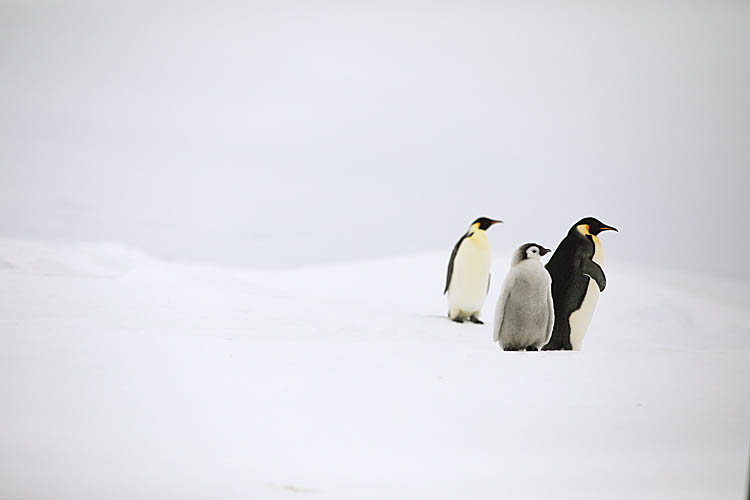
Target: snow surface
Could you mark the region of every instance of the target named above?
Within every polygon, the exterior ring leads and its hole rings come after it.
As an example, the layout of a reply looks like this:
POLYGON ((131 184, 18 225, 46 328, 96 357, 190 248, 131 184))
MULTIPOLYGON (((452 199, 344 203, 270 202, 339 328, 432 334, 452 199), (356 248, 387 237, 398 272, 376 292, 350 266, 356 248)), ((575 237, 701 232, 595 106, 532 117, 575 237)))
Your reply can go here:
MULTIPOLYGON (((491 340, 491 325, 455 324, 442 317, 446 308, 442 290, 448 251, 392 259, 286 271, 231 270, 156 260, 119 244, 67 245, 0 238, 0 392, 4 406, 0 418, 0 499, 126 499, 443 498, 740 499, 746 488, 750 432, 750 285, 708 277, 609 264, 607 290, 603 293, 581 353, 504 353, 491 340)), ((509 258, 495 255, 492 291, 482 315, 489 320, 509 258)))

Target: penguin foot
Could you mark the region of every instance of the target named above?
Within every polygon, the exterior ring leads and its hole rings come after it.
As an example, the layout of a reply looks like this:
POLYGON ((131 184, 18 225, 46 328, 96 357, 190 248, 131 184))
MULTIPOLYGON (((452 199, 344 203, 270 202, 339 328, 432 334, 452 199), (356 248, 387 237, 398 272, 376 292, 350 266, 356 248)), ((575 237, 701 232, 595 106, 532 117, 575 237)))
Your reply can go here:
POLYGON ((538 351, 538 348, 534 346, 529 346, 524 350, 529 351, 538 351))
POLYGON ((474 316, 470 316, 469 319, 472 323, 484 325, 484 322, 474 316))
POLYGON ((458 317, 454 317, 456 318, 450 318, 452 322, 453 321, 458 323, 462 323, 464 322, 464 318, 458 317))
POLYGON ((554 345, 546 344, 542 349, 543 351, 556 350, 572 350, 572 346, 570 345, 554 345))

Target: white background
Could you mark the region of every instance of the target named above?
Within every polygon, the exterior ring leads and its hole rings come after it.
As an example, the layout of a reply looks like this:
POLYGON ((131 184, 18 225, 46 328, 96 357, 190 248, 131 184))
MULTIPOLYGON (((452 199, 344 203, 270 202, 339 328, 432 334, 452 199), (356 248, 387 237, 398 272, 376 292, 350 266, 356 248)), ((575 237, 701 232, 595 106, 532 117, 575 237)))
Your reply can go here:
POLYGON ((5 1, 0 6, 0 233, 11 236, 94 241, 121 241, 157 256, 254 267, 282 267, 438 249, 446 254, 470 221, 482 214, 508 221, 493 237, 493 244, 505 254, 527 240, 554 247, 574 221, 590 214, 622 230, 605 241, 609 260, 713 272, 747 281, 750 271, 741 262, 749 242, 747 232, 750 138, 750 7, 747 2, 571 2, 552 5, 524 2, 361 3, 301 2, 95 2, 5 1))

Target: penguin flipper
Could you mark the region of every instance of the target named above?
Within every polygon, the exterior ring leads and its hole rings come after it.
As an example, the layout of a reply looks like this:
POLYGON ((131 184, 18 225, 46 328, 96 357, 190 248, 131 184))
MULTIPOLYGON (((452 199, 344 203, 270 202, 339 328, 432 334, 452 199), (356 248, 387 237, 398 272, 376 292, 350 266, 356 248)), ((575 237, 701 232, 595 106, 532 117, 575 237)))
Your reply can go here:
POLYGON ((456 244, 453 249, 450 258, 448 266, 446 279, 446 283, 444 291, 444 295, 446 294, 449 288, 453 272, 454 264, 457 253, 460 246, 464 239, 467 237, 468 233, 462 236, 456 244))
POLYGON ((583 274, 587 275, 596 282, 599 288, 600 292, 604 291, 606 284, 606 278, 604 273, 601 267, 596 263, 591 260, 587 259, 583 261, 582 268, 583 274))

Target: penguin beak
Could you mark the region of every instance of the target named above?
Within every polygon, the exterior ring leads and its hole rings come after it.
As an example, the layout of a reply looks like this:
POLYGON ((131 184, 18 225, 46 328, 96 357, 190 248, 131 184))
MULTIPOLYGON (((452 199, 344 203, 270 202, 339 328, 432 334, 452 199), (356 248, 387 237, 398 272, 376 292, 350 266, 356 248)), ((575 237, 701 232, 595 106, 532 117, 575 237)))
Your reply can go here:
POLYGON ((501 220, 491 220, 491 225, 493 225, 499 223, 503 223, 503 221, 501 220))
POLYGON ((552 251, 551 250, 543 247, 540 248, 540 249, 540 256, 543 256, 552 251))
POLYGON ((613 227, 603 226, 599 229, 602 231, 611 230, 616 232, 620 232, 615 228, 613 227))

